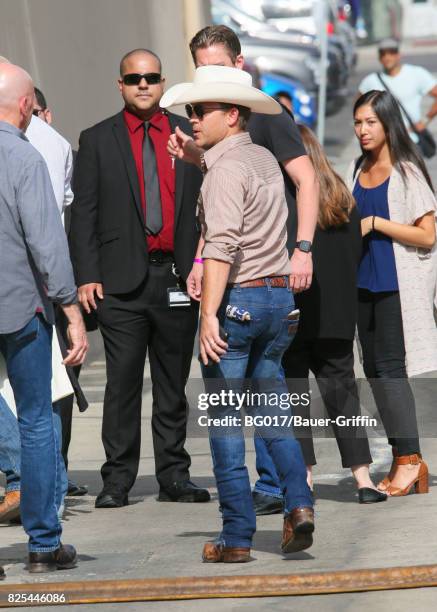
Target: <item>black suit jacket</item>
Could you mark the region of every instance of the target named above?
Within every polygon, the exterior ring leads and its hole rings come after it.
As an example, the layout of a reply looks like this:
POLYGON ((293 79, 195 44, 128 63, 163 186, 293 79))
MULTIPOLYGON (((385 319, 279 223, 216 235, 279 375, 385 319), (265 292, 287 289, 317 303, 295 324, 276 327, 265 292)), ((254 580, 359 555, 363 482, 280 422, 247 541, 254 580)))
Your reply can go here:
MULTIPOLYGON (((122 111, 81 133, 74 173, 73 190, 75 195, 71 210, 70 247, 73 266, 78 286, 93 282, 101 282, 106 293, 127 293, 137 288, 147 275, 148 258, 144 218, 141 204, 138 178, 127 129, 122 111)), ((190 164, 175 159, 175 201, 174 248, 175 261, 182 277, 186 279, 191 269, 199 237, 198 225, 196 221, 196 204, 202 180, 201 170, 190 164)), ((178 124, 184 132, 192 133, 188 119, 168 113, 172 132, 178 124)))

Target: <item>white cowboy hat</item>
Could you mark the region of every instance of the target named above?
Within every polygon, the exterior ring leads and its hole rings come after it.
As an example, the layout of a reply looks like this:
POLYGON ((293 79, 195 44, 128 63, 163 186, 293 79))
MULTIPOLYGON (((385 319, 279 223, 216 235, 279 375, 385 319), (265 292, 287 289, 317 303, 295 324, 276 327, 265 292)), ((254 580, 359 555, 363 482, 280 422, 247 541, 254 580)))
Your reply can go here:
POLYGON ((160 101, 160 107, 165 108, 180 104, 206 102, 219 102, 244 106, 255 112, 267 114, 279 114, 283 111, 281 105, 271 97, 252 86, 252 78, 250 74, 240 69, 223 66, 207 65, 196 69, 194 83, 180 83, 166 91, 160 101))

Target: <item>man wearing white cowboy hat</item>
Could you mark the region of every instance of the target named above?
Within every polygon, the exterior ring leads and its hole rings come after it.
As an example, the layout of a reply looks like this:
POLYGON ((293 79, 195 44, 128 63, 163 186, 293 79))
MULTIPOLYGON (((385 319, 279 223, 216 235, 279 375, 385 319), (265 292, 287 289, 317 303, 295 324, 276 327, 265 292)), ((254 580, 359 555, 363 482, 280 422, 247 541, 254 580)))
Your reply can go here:
MULTIPOLYGON (((280 114, 272 115, 261 113, 252 113, 247 126, 247 130, 254 144, 265 147, 273 154, 279 165, 284 179, 286 203, 288 208, 287 229, 287 247, 290 258, 290 285, 295 295, 311 286, 313 266, 312 257, 312 242, 317 221, 319 204, 319 184, 312 164, 303 144, 299 131, 292 115, 284 109, 280 114)), ((196 33, 190 42, 190 50, 195 66, 216 65, 234 67, 242 70, 244 66, 241 44, 237 34, 230 28, 224 25, 207 26, 196 33)), ((256 462, 259 477, 254 486, 252 495, 256 514, 261 515, 281 513, 283 509, 282 494, 263 440, 257 436, 255 440, 256 462)), ((184 133, 179 125, 170 137, 167 149, 171 156, 200 166, 200 150, 189 135, 184 133)), ((200 301, 202 287, 203 267, 200 255, 204 244, 200 239, 192 269, 187 279, 187 291, 193 299, 200 301)), ((310 487, 312 483, 311 472, 307 472, 307 477, 310 487)), ((299 295, 295 302, 299 308, 299 295)))
MULTIPOLYGON (((200 352, 206 387, 240 391, 246 388, 245 378, 249 380, 258 398, 277 398, 288 391, 281 370, 281 357, 292 340, 296 326, 293 294, 289 285, 289 263, 286 226, 287 210, 282 174, 273 155, 264 148, 253 144, 245 128, 252 111, 275 115, 281 112, 281 107, 275 100, 253 87, 251 75, 235 68, 211 65, 197 68, 194 83, 183 83, 170 88, 160 101, 163 108, 185 103, 196 145, 204 150, 202 165, 204 176, 199 203, 199 216, 202 226, 204 270, 201 307, 200 352)), ((250 550, 256 522, 248 474, 244 459, 244 441, 239 414, 231 403, 223 402, 210 412, 208 421, 215 476, 223 518, 223 529, 216 541, 205 545, 202 558, 207 562, 245 562, 250 560, 250 550), (222 426, 226 416, 229 426, 222 426)), ((293 437, 289 419, 290 413, 271 400, 253 405, 249 400, 246 416, 257 417, 256 435, 263 438, 280 477, 285 497, 285 513, 282 550, 285 554, 311 547, 314 522, 311 493, 306 481, 306 472, 299 444, 293 437)))

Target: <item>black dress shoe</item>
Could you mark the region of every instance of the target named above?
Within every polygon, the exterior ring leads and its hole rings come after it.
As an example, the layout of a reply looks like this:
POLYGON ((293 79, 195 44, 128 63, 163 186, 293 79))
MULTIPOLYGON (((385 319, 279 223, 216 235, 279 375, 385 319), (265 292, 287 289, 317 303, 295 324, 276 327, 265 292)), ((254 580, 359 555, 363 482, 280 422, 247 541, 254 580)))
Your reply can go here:
POLYGON ((366 504, 375 503, 379 502, 386 501, 387 497, 385 493, 375 490, 371 488, 365 487, 358 489, 359 504, 366 504))
POLYGON ((282 498, 279 498, 253 491, 252 494, 255 512, 257 516, 262 515, 268 515, 282 513, 284 509, 284 506, 282 498))
POLYGON ((6 576, 5 577, 5 573, 2 567, 0 565, 0 580, 4 580, 6 576))
POLYGON ((96 508, 119 508, 128 505, 128 495, 126 491, 120 487, 115 486, 113 487, 105 486, 96 498, 95 505, 96 508))
POLYGON ((58 569, 73 569, 77 564, 77 554, 75 548, 70 545, 61 545, 57 550, 51 552, 30 552, 29 554, 27 568, 30 573, 41 573, 54 571, 58 569))
POLYGON ((187 479, 186 481, 178 481, 173 483, 167 487, 160 487, 159 495, 157 499, 161 502, 178 502, 193 503, 206 502, 210 501, 210 495, 207 490, 199 487, 187 479))
POLYGON ((77 484, 72 481, 68 481, 68 487, 67 496, 83 496, 87 494, 88 493, 88 489, 86 486, 82 486, 77 484))

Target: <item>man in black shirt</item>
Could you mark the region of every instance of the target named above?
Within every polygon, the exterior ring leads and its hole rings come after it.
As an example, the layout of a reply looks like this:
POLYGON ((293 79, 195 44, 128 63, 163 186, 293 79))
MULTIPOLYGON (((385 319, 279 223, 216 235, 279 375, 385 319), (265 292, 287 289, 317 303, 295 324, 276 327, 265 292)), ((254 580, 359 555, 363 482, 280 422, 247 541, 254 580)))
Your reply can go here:
MULTIPOLYGON (((279 162, 284 179, 288 212, 287 228, 288 236, 287 245, 290 255, 290 286, 295 293, 308 289, 311 285, 313 269, 311 247, 318 216, 319 198, 319 187, 312 164, 303 145, 298 129, 291 114, 284 109, 281 114, 275 116, 252 113, 247 128, 253 142, 270 150, 279 162)), ((190 43, 190 49, 196 67, 207 65, 222 65, 243 69, 244 63, 239 39, 233 30, 226 26, 219 25, 205 27, 195 35, 190 43)), ((201 152, 188 135, 177 128, 170 138, 168 149, 172 156, 201 165, 201 152)), ((202 269, 201 253, 204 244, 200 241, 192 271, 187 280, 187 288, 192 298, 199 300, 201 295, 202 269)), ((282 499, 254 492, 254 503, 257 514, 268 514, 282 510, 282 499)))
MULTIPOLYGON (((284 109, 281 115, 268 115, 256 113, 252 113, 248 126, 248 130, 253 142, 270 150, 278 161, 284 178, 286 199, 288 208, 287 231, 288 235, 287 242, 288 252, 292 254, 296 246, 296 238, 300 218, 314 214, 314 208, 318 209, 318 194, 310 204, 305 204, 305 210, 300 210, 298 215, 296 203, 296 184, 307 180, 309 184, 313 179, 311 172, 312 167, 302 143, 300 135, 294 120, 284 109)), ((313 233, 309 228, 304 238, 312 243, 313 233)), ((308 262, 312 264, 311 252, 305 254, 308 262)), ((301 290, 308 289, 311 284, 311 280, 301 290)), ((293 291, 298 292, 300 287, 296 284, 293 291)), ((303 240, 303 236, 298 237, 303 240)))
MULTIPOLYGON (((295 293, 307 289, 311 284, 313 267, 311 249, 312 242, 318 215, 319 187, 312 164, 304 149, 298 129, 291 114, 285 110, 279 115, 273 116, 253 113, 248 124, 248 130, 253 142, 270 150, 279 162, 284 177, 286 197, 289 211, 287 226, 288 234, 287 244, 291 258, 290 286, 295 293)), ((234 31, 226 26, 208 26, 197 33, 190 42, 190 48, 196 68, 203 65, 224 65, 243 69, 244 63, 240 42, 234 31)), ((200 151, 189 136, 177 128, 170 140, 169 151, 174 156, 200 165, 200 151)), ((193 297, 200 299, 201 264, 195 263, 189 279, 195 289, 193 297)), ((199 250, 196 259, 200 257, 199 250)))

